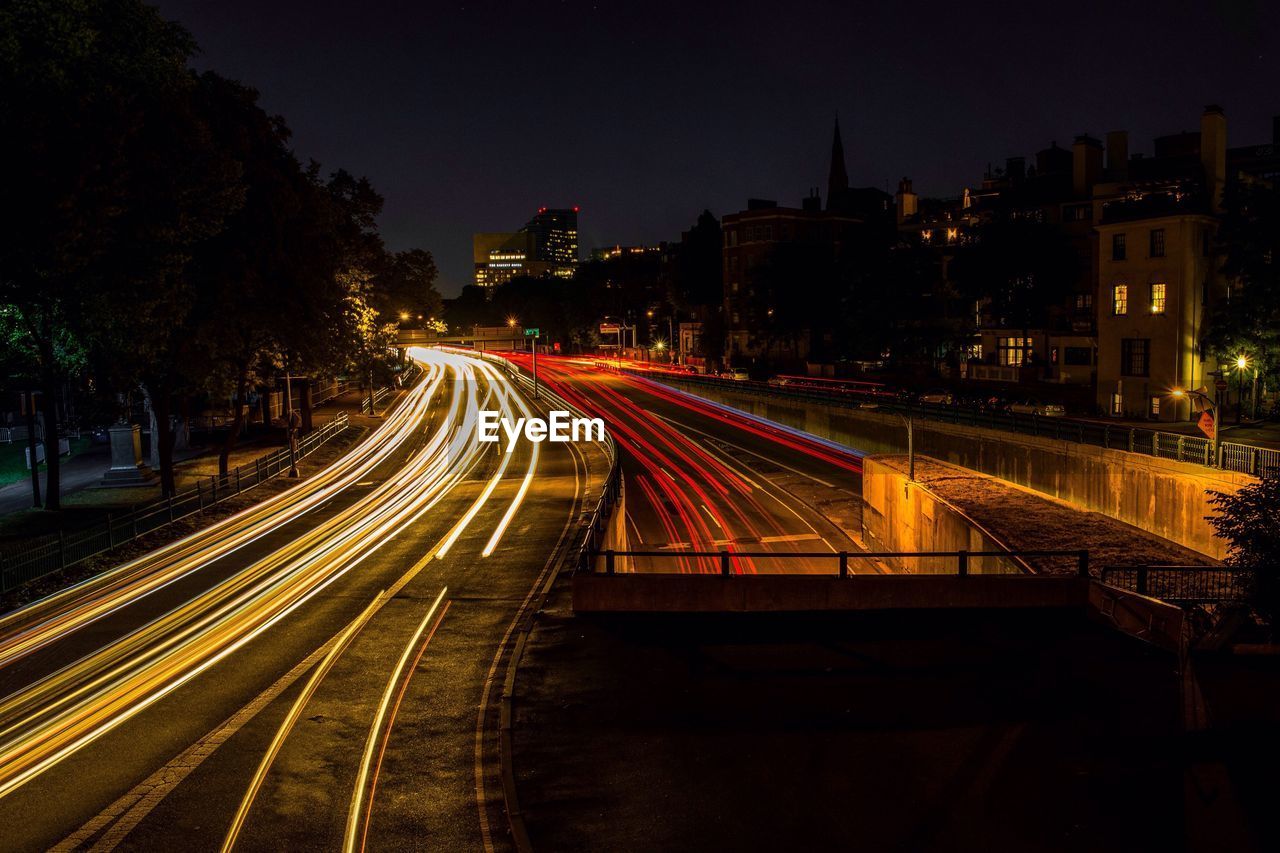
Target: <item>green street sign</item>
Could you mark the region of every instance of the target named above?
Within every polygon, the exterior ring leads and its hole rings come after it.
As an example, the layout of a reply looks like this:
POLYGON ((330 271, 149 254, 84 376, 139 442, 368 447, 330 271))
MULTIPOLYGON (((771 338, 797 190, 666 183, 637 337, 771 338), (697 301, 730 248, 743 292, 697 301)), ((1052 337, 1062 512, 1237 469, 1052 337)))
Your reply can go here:
POLYGON ((540 336, 540 329, 536 328, 524 328, 524 335, 527 336, 536 337, 540 336))

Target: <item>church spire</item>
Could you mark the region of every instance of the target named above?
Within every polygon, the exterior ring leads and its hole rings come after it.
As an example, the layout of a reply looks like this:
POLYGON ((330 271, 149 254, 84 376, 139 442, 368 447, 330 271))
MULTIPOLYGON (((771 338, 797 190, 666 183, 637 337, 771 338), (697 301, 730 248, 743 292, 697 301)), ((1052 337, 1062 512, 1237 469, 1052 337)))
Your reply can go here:
POLYGON ((837 207, 848 189, 848 178, 846 170, 844 152, 837 115, 835 122, 827 194, 827 209, 831 210, 837 207))

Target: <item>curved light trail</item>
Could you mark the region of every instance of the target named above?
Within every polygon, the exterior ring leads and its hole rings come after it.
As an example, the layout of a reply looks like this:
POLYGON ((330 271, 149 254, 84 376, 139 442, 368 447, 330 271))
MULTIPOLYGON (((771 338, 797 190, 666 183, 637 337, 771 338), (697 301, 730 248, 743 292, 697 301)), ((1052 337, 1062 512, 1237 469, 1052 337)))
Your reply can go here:
MULTIPOLYGON (((425 367, 426 376, 370 437, 332 466, 298 487, 183 540, 121 567, 102 579, 39 602, 0 623, 0 669, 200 570, 298 519, 369 474, 419 433, 437 394, 452 376, 454 386, 448 408, 424 445, 381 485, 278 549, 250 563, 145 624, 0 699, 0 798, 12 791, 195 678, 289 616, 405 530, 491 460, 498 447, 475 440, 479 409, 490 406, 513 418, 530 411, 498 367, 454 353, 415 348, 410 354, 425 367)), ((494 494, 516 455, 503 453, 481 493, 450 531, 438 554, 453 546, 494 494)), ((489 555, 521 504, 537 465, 536 444, 517 490, 484 548, 489 555)))

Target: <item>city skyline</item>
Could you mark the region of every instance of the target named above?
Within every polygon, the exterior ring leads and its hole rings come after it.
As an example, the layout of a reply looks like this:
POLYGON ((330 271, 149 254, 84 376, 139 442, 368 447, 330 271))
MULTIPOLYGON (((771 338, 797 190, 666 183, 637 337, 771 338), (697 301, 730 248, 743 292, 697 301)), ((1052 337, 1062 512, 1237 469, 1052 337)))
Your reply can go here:
POLYGON ((748 195, 797 204, 807 186, 825 186, 831 119, 838 113, 844 131, 850 184, 891 191, 905 174, 923 196, 952 197, 1008 156, 1029 155, 1054 141, 1067 148, 1076 134, 1128 130, 1138 152, 1146 139, 1192 129, 1203 104, 1221 103, 1229 119, 1232 145, 1269 140, 1277 14, 1264 6, 1188 10, 1154 17, 1140 6, 1109 5, 1063 13, 1053 22, 1058 44, 1042 44, 1043 13, 1003 6, 977 18, 941 5, 904 11, 811 8, 759 33, 763 7, 604 9, 569 2, 543 11, 509 10, 494 23, 478 8, 420 11, 363 6, 358 20, 333 8, 164 1, 159 8, 191 29, 203 51, 195 61, 260 89, 264 108, 287 117, 299 157, 359 170, 387 193, 382 229, 392 249, 426 244, 437 257, 443 295, 452 296, 472 278, 471 235, 525 219, 528 210, 569 203, 582 206, 580 248, 674 240, 705 207, 718 216, 737 210, 748 195), (526 130, 543 116, 554 119, 533 134, 526 130))

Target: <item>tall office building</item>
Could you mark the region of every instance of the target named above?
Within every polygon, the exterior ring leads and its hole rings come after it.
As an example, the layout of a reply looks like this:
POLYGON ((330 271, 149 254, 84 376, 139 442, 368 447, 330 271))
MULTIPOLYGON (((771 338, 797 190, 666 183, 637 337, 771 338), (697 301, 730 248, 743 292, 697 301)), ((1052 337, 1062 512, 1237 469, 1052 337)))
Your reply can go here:
POLYGON ((473 258, 475 266, 475 284, 491 288, 519 276, 572 276, 578 261, 578 244, 577 221, 579 207, 562 209, 540 208, 533 218, 517 233, 478 233, 473 235, 473 258))

